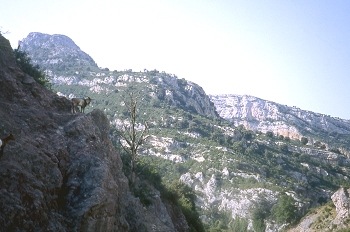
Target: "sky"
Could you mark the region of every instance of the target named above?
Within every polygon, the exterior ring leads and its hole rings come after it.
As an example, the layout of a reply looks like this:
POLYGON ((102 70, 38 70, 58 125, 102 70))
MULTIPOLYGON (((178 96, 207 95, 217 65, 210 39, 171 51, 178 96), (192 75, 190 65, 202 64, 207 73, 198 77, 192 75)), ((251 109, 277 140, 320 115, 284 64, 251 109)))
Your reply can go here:
POLYGON ((345 119, 350 119, 350 49, 350 1, 346 0, 193 0, 53 0, 0 0, 0 29, 10 41, 13 48, 32 31, 50 34, 62 34, 68 36, 85 52, 91 56, 100 67, 115 70, 131 69, 135 71, 158 69, 198 84, 209 94, 245 94, 282 104, 345 119))

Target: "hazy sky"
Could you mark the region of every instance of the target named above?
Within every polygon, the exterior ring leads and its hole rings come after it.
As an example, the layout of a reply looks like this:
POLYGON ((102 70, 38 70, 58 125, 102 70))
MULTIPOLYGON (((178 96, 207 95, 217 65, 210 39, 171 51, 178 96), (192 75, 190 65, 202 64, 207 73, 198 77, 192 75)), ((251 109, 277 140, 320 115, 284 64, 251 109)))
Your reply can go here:
POLYGON ((98 0, 1 0, 0 21, 1 31, 10 31, 4 36, 9 39, 13 47, 31 32, 40 32, 50 34, 63 34, 71 38, 80 48, 91 56, 100 67, 107 67, 111 70, 133 69, 135 71, 157 69, 194 82, 203 87, 207 94, 247 94, 286 105, 346 119, 350 119, 350 94, 347 90, 350 86, 350 1, 346 0, 339 1, 307 0, 189 0, 98 0))

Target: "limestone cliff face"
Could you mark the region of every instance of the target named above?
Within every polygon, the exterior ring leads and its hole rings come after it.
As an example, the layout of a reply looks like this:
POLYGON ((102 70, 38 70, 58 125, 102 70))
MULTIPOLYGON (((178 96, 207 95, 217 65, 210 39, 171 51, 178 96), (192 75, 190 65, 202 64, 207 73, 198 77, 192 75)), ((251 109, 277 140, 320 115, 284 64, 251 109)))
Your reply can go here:
POLYGON ((349 198, 350 193, 350 189, 342 188, 340 189, 331 196, 332 200, 336 208, 337 215, 334 221, 338 224, 348 217, 350 213, 350 196, 349 198))
POLYGON ((335 132, 341 134, 350 134, 350 121, 304 110, 294 107, 283 105, 251 96, 245 95, 211 95, 210 98, 214 103, 218 113, 222 117, 232 122, 236 125, 240 125, 241 124, 252 130, 258 130, 264 132, 271 131, 275 134, 280 135, 287 136, 291 138, 299 139, 307 132, 313 132, 317 130, 322 130, 335 132))
POLYGON ((108 137, 110 129, 108 119, 102 111, 95 110, 88 114, 81 114, 71 115, 70 110, 70 101, 63 97, 58 96, 37 83, 32 78, 21 71, 16 64, 9 42, 0 35, 0 138, 4 138, 11 133, 15 136, 15 141, 9 141, 0 160, 0 231, 151 231, 186 231, 188 227, 181 211, 168 204, 163 203, 159 195, 155 197, 155 204, 148 208, 144 208, 138 199, 131 195, 127 179, 122 171, 122 161, 108 137), (181 215, 175 219, 172 215, 176 214, 181 215))
POLYGON ((210 100, 210 98, 206 94, 202 87, 194 83, 183 79, 178 79, 176 76, 162 75, 156 79, 157 85, 162 87, 165 91, 165 99, 170 103, 178 107, 182 107, 184 106, 199 114, 212 117, 213 118, 217 118, 218 116, 215 110, 214 104, 210 100))

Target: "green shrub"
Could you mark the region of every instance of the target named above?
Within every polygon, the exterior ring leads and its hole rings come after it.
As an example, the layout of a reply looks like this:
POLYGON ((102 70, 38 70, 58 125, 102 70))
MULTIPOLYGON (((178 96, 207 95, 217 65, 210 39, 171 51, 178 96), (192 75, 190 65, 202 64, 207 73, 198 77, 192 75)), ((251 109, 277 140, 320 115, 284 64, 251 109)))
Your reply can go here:
POLYGON ((22 51, 18 49, 14 49, 13 51, 17 64, 19 65, 23 72, 27 73, 29 75, 34 78, 35 81, 51 90, 51 85, 45 73, 40 69, 39 65, 34 65, 31 63, 31 59, 26 52, 22 51))
POLYGON ((151 188, 145 183, 143 181, 140 185, 136 186, 134 186, 131 188, 134 194, 134 196, 139 198, 141 203, 145 206, 148 206, 152 204, 153 203, 154 195, 151 188))
POLYGON ((270 207, 267 201, 263 201, 258 204, 256 204, 253 210, 252 215, 252 223, 253 227, 256 232, 264 232, 266 228, 265 220, 270 214, 270 207))
POLYGON ((266 134, 267 137, 273 138, 274 135, 273 132, 269 131, 267 131, 266 134))
POLYGON ((137 162, 136 168, 136 172, 138 176, 141 180, 141 184, 137 186, 131 186, 135 196, 139 198, 142 204, 146 206, 152 204, 154 196, 151 189, 143 182, 146 180, 156 188, 161 193, 161 197, 167 200, 180 207, 181 210, 185 216, 188 223, 192 231, 204 231, 203 225, 199 218, 199 215, 196 209, 195 204, 196 195, 190 187, 183 183, 179 181, 174 181, 169 185, 163 185, 162 178, 159 173, 160 169, 156 167, 155 162, 151 163, 145 159, 142 159, 137 162))
POLYGON ((343 229, 337 230, 337 232, 350 232, 350 228, 345 228, 343 229))
POLYGON ((231 229, 232 227, 232 231, 239 232, 247 232, 248 230, 248 221, 249 220, 238 217, 236 217, 232 224, 231 229))
POLYGON ((204 231, 204 228, 202 223, 200 220, 198 212, 196 211, 195 204, 196 195, 195 194, 191 188, 185 184, 179 181, 173 181, 171 185, 167 187, 171 194, 170 193, 171 200, 175 201, 180 207, 185 216, 188 223, 192 231, 204 231))
POLYGON ((276 222, 281 224, 286 223, 292 223, 296 222, 297 218, 296 210, 295 201, 292 197, 285 194, 282 194, 278 200, 277 204, 272 208, 272 211, 273 217, 276 221, 276 222))
POLYGON ((305 145, 308 143, 308 138, 304 137, 301 138, 301 142, 304 146, 305 145))

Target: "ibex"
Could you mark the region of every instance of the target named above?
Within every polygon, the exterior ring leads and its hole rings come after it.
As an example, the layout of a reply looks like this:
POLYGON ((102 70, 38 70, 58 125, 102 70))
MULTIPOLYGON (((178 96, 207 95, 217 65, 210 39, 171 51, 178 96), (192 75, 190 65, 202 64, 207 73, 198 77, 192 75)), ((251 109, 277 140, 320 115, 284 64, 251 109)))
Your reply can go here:
POLYGON ((3 155, 4 149, 6 145, 9 140, 13 140, 16 138, 11 134, 5 138, 1 139, 0 142, 0 155, 3 155))
POLYGON ((74 115, 76 107, 79 106, 81 107, 81 112, 84 113, 84 110, 87 105, 89 105, 92 99, 89 96, 87 99, 83 98, 73 98, 71 99, 72 103, 72 112, 74 115))

